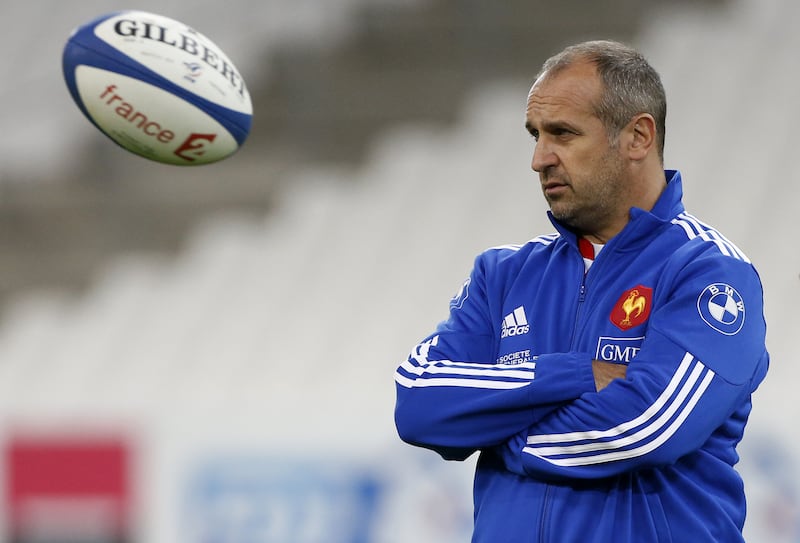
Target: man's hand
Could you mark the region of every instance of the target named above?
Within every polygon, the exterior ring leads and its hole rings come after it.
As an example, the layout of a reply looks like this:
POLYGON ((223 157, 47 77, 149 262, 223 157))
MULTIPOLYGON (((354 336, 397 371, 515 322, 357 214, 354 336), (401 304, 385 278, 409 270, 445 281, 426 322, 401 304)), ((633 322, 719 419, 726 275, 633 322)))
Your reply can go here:
POLYGON ((622 364, 612 363, 596 360, 592 360, 592 368, 597 392, 606 387, 612 380, 619 378, 625 378, 627 366, 622 364))

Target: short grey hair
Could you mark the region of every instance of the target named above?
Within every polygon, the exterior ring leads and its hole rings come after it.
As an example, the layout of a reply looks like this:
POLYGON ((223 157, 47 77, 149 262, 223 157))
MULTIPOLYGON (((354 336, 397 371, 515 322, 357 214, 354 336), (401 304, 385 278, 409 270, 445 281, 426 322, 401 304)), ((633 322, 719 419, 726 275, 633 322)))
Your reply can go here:
POLYGON ((545 61, 536 79, 548 78, 579 61, 588 61, 595 65, 604 87, 600 100, 594 107, 596 114, 606 127, 611 141, 615 143, 621 131, 636 114, 647 113, 652 115, 656 123, 656 144, 659 157, 663 163, 666 119, 666 96, 659 74, 649 63, 641 53, 629 46, 616 41, 604 40, 595 40, 572 45, 545 61))

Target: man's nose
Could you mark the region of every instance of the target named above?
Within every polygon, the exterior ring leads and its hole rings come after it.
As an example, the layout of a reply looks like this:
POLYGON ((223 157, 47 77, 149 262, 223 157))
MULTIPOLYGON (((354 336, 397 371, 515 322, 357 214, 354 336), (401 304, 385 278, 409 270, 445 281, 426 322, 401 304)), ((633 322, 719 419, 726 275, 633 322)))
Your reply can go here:
POLYGON ((540 139, 537 143, 534 149, 531 165, 533 170, 540 173, 546 168, 557 164, 558 158, 550 146, 544 139, 540 139))

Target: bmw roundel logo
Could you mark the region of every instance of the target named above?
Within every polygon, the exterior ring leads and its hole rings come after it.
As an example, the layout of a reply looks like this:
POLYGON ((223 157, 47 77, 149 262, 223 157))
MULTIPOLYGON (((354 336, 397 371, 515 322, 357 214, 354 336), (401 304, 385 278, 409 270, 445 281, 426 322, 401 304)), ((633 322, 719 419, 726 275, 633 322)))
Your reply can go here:
POLYGON ((739 332, 744 324, 745 314, 744 302, 740 294, 730 285, 723 283, 714 283, 704 288, 697 301, 697 308, 701 317, 711 328, 725 335, 733 335, 739 332))

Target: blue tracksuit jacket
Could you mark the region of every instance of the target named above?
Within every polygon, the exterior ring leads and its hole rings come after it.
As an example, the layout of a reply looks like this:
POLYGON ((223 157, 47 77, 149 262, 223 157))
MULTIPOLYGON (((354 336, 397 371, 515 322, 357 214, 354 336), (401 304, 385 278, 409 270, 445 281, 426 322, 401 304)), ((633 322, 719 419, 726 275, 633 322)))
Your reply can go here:
POLYGON ((447 459, 461 460, 480 450, 474 485, 475 523, 473 541, 490 543, 657 543, 739 543, 745 516, 744 486, 734 467, 739 458, 736 452, 751 408, 751 395, 768 370, 762 288, 756 271, 745 255, 721 234, 683 210, 680 173, 667 170, 668 184, 653 210, 631 209, 629 225, 605 245, 586 275, 575 235, 554 220, 558 233, 536 238, 523 245, 492 248, 477 257, 471 275, 451 302, 449 318, 415 348, 395 374, 397 395, 395 421, 402 440, 431 449, 447 459), (596 392, 591 367, 592 358, 628 365, 627 376, 596 392))

